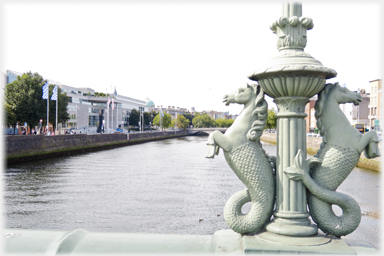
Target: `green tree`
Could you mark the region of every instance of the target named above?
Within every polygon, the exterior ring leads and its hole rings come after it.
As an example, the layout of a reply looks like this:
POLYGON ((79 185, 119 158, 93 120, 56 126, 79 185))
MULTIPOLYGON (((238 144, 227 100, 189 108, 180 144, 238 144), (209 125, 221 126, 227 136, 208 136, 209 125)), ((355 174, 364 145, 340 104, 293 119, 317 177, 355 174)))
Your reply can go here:
POLYGON ((276 111, 273 109, 268 109, 268 115, 266 123, 265 129, 272 129, 276 128, 277 124, 277 122, 276 111))
POLYGON ((5 114, 5 125, 10 126, 15 126, 17 119, 16 120, 16 115, 9 104, 7 102, 3 102, 4 106, 5 114))
POLYGON ((157 112, 153 110, 150 112, 149 113, 149 119, 150 117, 149 122, 151 122, 152 125, 154 125, 153 122, 154 118, 157 114, 157 112))
POLYGON ((145 125, 149 125, 150 119, 151 119, 150 114, 149 112, 145 112, 143 113, 144 117, 144 121, 145 125))
MULTIPOLYGON (((171 123, 172 123, 171 119, 171 115, 167 113, 165 113, 163 111, 164 116, 162 118, 162 124, 163 128, 167 128, 171 127, 171 123)), ((153 124, 159 126, 160 126, 160 113, 158 113, 155 117, 153 121, 153 124)))
POLYGON ((191 122, 190 123, 191 125, 192 121, 195 116, 193 115, 189 112, 183 114, 186 118, 187 119, 191 122))
POLYGON ((177 118, 177 123, 174 119, 172 122, 171 125, 173 127, 175 127, 175 123, 177 127, 177 128, 181 129, 185 129, 184 130, 189 127, 190 121, 183 115, 178 115, 177 118))
MULTIPOLYGON (((6 102, 15 114, 18 122, 22 123, 26 122, 30 126, 37 126, 40 119, 43 119, 43 125, 46 125, 47 104, 47 100, 42 98, 42 87, 46 82, 40 74, 29 72, 17 77, 17 80, 7 85, 5 89, 5 98, 6 102)), ((59 115, 58 122, 66 122, 69 118, 67 111, 68 97, 59 90, 58 91, 59 102, 58 111, 59 115)), ((50 123, 55 123, 55 108, 56 104, 55 101, 49 100, 49 102, 51 115, 53 111, 53 117, 50 116, 50 123)), ((49 92, 49 99, 51 98, 53 85, 51 84, 49 92)))
POLYGON ((132 109, 130 113, 129 120, 129 124, 134 126, 138 126, 138 122, 140 121, 139 116, 140 114, 138 110, 134 109, 132 109))
POLYGON ((217 127, 226 127, 226 119, 222 118, 219 118, 215 120, 217 127))
POLYGON ((226 119, 225 122, 225 127, 230 127, 233 123, 235 120, 233 119, 226 119))
POLYGON ((215 120, 216 126, 219 127, 223 128, 225 127, 229 127, 233 124, 234 120, 233 119, 219 118, 215 120))
POLYGON ((205 113, 202 115, 198 113, 196 113, 194 119, 193 117, 192 123, 196 128, 209 127, 215 127, 216 125, 216 124, 213 118, 209 116, 205 113))
POLYGON ((108 97, 109 95, 110 94, 106 94, 101 92, 95 92, 94 95, 96 97, 108 97))

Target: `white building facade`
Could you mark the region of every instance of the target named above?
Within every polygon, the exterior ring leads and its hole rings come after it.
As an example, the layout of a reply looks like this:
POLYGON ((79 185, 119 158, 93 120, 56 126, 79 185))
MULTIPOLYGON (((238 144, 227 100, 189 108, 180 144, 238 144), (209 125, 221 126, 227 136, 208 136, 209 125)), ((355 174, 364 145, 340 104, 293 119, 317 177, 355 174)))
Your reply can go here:
MULTIPOLYGON (((98 133, 102 132, 107 133, 111 133, 116 132, 116 128, 128 127, 128 120, 130 113, 133 109, 144 112, 148 111, 149 107, 146 105, 147 101, 132 98, 117 94, 115 90, 107 96, 100 96, 94 89, 88 88, 71 87, 52 80, 48 80, 48 84, 57 84, 60 89, 68 96, 69 100, 67 110, 70 118, 66 123, 58 124, 59 130, 65 131, 74 130, 78 133, 98 133)), ((12 82, 23 73, 7 70, 7 84, 12 82)), ((132 125, 139 125, 137 124, 129 124, 132 125)))

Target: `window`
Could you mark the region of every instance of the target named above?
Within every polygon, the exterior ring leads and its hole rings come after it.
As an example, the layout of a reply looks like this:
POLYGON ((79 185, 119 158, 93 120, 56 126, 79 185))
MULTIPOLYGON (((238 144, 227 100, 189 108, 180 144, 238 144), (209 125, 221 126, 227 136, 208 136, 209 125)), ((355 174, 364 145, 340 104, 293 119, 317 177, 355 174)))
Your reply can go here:
POLYGON ((77 111, 77 106, 69 105, 67 107, 67 111, 77 111))
POLYGON ((67 127, 70 128, 77 128, 77 123, 75 122, 67 122, 67 127))
POLYGON ((89 116, 89 122, 88 126, 91 127, 98 127, 99 125, 99 116, 89 116))
POLYGON ((93 103, 94 106, 98 106, 106 108, 106 103, 96 102, 93 103))

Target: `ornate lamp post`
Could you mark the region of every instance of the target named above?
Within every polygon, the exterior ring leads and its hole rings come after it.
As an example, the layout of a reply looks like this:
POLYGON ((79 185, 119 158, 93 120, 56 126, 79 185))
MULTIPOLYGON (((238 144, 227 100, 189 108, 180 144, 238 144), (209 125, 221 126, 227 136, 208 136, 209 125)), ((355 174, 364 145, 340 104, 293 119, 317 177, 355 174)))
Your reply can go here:
POLYGON ((276 208, 274 214, 274 221, 267 226, 267 230, 273 233, 290 236, 305 236, 317 234, 317 227, 310 223, 307 208, 306 190, 301 181, 290 180, 283 171, 288 167, 293 165, 295 156, 300 148, 304 154, 304 160, 306 156, 306 139, 305 106, 309 99, 323 89, 326 79, 335 77, 337 73, 332 69, 323 66, 322 63, 303 51, 307 40, 306 32, 314 27, 312 18, 302 17, 302 7, 300 3, 285 3, 283 7, 283 15, 272 24, 270 28, 278 37, 277 47, 280 53, 263 68, 255 72, 248 78, 258 82, 266 94, 272 97, 278 108, 277 121, 277 146, 276 169, 276 208))
POLYGON ((313 28, 313 19, 302 17, 301 3, 284 4, 283 16, 271 25, 272 31, 277 34, 279 54, 264 67, 248 77, 259 84, 240 88, 235 92, 224 96, 223 101, 228 105, 232 103, 244 104, 244 108, 232 126, 223 134, 217 131, 210 134, 207 142, 208 150, 206 157, 211 158, 218 154, 220 146, 223 149, 226 161, 247 188, 234 194, 227 202, 224 208, 224 218, 229 227, 236 232, 242 234, 250 234, 262 231, 265 225, 267 232, 257 234, 264 239, 292 245, 321 245, 330 242, 330 236, 315 236, 320 228, 325 234, 339 237, 344 236, 354 231, 360 223, 361 213, 358 203, 351 197, 335 191, 355 167, 363 150, 367 159, 380 156, 378 145, 379 139, 375 132, 369 132, 363 135, 352 127, 338 105, 348 103, 359 104, 362 99, 361 95, 337 84, 325 84, 326 79, 337 76, 335 71, 325 67, 317 60, 303 51, 306 44, 306 30, 313 28), (277 122, 277 153, 276 158, 268 156, 262 149, 260 139, 267 120, 267 104, 264 98, 264 92, 273 98, 278 107, 277 122), (314 157, 306 159, 306 140, 305 105, 314 94, 320 94, 315 106, 317 125, 323 138, 321 146, 314 157), (251 202, 251 208, 247 214, 241 213, 241 208, 246 202, 251 202), (332 209, 332 205, 338 205, 343 211, 343 216, 337 216, 332 209), (271 162, 275 162, 276 178, 273 177, 271 162), (312 225, 309 219, 309 214, 316 225, 312 225), (307 210, 307 201, 310 211, 307 210))

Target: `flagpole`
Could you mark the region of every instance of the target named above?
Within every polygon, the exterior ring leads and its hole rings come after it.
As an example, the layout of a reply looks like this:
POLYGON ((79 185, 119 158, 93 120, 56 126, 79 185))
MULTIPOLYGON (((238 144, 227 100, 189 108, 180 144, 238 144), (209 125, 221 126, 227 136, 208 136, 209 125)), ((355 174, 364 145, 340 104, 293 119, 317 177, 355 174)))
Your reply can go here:
POLYGON ((108 96, 107 107, 107 118, 106 123, 107 133, 109 133, 109 117, 110 119, 109 112, 109 107, 110 101, 108 96))
POLYGON ((56 130, 55 135, 57 135, 58 131, 58 103, 59 95, 58 97, 59 91, 58 89, 60 88, 55 89, 57 90, 56 93, 56 130))
POLYGON ((48 86, 48 90, 47 105, 47 122, 46 131, 48 135, 49 123, 49 88, 48 86))
POLYGON ((43 85, 42 90, 42 99, 47 99, 47 123, 46 128, 48 133, 49 116, 49 89, 48 82, 47 82, 43 85))
POLYGON ((114 98, 112 98, 112 112, 111 117, 112 119, 111 121, 112 133, 114 128, 113 117, 114 103, 114 98))

